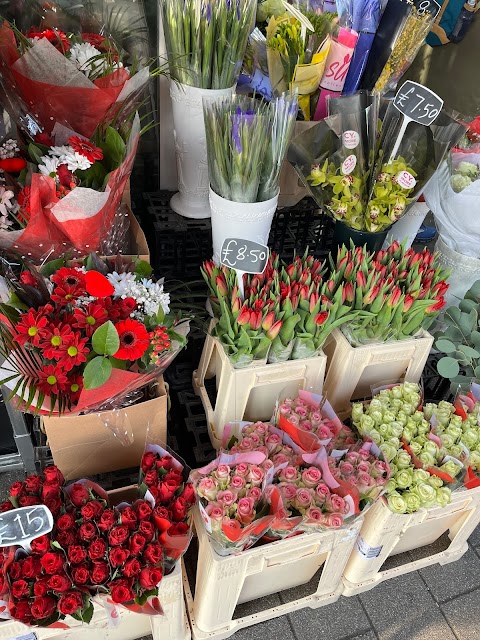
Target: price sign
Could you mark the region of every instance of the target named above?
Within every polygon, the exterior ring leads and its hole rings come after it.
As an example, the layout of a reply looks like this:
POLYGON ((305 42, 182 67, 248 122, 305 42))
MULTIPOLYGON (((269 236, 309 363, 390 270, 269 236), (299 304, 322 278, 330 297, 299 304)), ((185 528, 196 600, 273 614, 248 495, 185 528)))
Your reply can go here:
POLYGON ((433 18, 437 15, 440 10, 440 4, 435 1, 437 0, 416 0, 415 4, 417 11, 420 15, 424 15, 425 13, 429 13, 433 18))
POLYGON ((394 104, 397 109, 409 120, 428 126, 433 123, 438 116, 443 106, 444 102, 440 97, 424 86, 412 81, 406 81, 402 86, 395 97, 394 104))
POLYGON ((32 540, 48 533, 53 529, 53 517, 51 512, 45 505, 36 505, 36 506, 20 508, 5 512, 0 515, 0 547, 4 547, 12 545, 18 545, 23 547, 26 551, 30 551, 30 544, 32 540))
POLYGON ((226 266, 237 270, 243 273, 256 274, 263 273, 269 256, 269 250, 267 246, 253 242, 253 241, 234 238, 228 238, 224 240, 221 252, 221 263, 226 266))

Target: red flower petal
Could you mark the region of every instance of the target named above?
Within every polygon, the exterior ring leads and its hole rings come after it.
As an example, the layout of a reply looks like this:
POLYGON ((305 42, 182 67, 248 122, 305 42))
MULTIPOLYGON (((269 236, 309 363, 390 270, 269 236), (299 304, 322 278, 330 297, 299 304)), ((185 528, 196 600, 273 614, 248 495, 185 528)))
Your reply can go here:
POLYGON ((22 158, 9 158, 0 160, 0 168, 8 173, 19 173, 27 166, 27 162, 22 158))
POLYGON ((114 287, 105 276, 98 272, 94 271, 89 271, 85 273, 86 290, 91 295, 100 298, 111 296, 114 292, 114 287))

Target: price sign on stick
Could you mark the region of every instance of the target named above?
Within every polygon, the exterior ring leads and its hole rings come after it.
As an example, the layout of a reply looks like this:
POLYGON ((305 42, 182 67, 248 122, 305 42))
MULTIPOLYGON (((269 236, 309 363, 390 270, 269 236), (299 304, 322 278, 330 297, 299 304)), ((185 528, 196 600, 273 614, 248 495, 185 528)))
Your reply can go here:
POLYGON ((237 273, 237 279, 241 297, 244 295, 243 278, 243 273, 256 274, 261 274, 265 269, 268 260, 269 250, 267 246, 252 241, 235 238, 226 238, 223 243, 221 253, 221 263, 226 266, 235 269, 237 273))
POLYGON ((36 506, 20 508, 5 512, 0 515, 0 547, 5 547, 13 545, 17 545, 22 546, 28 553, 31 549, 31 541, 50 532, 53 527, 53 517, 51 512, 45 505, 36 505, 36 506))
POLYGON ((396 158, 400 145, 408 125, 412 121, 422 125, 428 126, 433 123, 440 113, 444 103, 442 99, 437 95, 424 86, 412 81, 406 81, 399 90, 394 100, 394 105, 403 116, 403 121, 395 144, 389 159, 390 162, 396 158))

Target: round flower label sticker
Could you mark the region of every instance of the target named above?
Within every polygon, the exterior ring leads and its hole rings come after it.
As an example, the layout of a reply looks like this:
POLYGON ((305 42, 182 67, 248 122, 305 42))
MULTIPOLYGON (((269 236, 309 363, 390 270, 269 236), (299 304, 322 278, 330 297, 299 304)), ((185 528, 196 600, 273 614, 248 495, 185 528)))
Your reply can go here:
POLYGON ((416 181, 412 174, 407 171, 401 171, 396 176, 398 184, 405 189, 412 189, 416 185, 416 181))
POLYGON ((359 145, 360 139, 359 135, 356 131, 352 130, 348 130, 343 133, 342 140, 343 146, 349 149, 355 149, 359 145))
POLYGON ((345 175, 349 175, 352 173, 356 166, 357 162, 357 157, 353 154, 346 158, 342 164, 342 173, 345 175))

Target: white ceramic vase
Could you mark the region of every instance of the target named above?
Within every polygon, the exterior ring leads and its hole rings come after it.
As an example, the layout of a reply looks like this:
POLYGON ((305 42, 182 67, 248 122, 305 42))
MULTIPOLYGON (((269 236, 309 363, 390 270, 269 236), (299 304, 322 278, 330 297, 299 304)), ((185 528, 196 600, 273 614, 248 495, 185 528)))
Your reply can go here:
POLYGON ((254 203, 240 203, 227 200, 219 196, 210 188, 209 195, 210 202, 213 246, 213 260, 216 264, 220 264, 220 256, 223 243, 226 238, 235 238, 253 241, 267 246, 271 226, 278 202, 278 194, 273 198, 267 201, 254 203))
POLYGON ((209 90, 176 83, 171 81, 170 94, 172 102, 179 192, 172 197, 170 205, 175 212, 187 218, 201 219, 210 217, 210 209, 208 200, 209 186, 206 138, 203 111, 203 97, 213 98, 231 95, 236 87, 222 90, 209 90))

